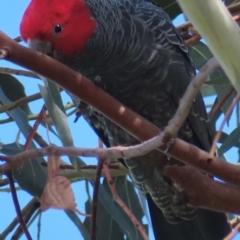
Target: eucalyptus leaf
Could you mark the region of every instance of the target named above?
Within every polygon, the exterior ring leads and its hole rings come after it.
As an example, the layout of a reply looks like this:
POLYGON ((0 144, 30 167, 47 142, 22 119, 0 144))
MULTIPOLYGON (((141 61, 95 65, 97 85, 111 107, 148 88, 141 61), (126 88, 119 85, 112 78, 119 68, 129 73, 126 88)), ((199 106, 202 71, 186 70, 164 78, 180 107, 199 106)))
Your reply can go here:
MULTIPOLYGON (((71 210, 65 210, 65 212, 70 219, 76 226, 82 235, 84 239, 85 240, 90 240, 90 236, 89 232, 76 213, 77 212, 75 212, 71 210)), ((87 219, 89 219, 88 217, 87 219)))
MULTIPOLYGON (((116 221, 119 225, 129 237, 132 240, 137 240, 136 235, 136 229, 133 225, 128 216, 126 216, 126 215, 113 200, 112 197, 112 195, 109 190, 108 192, 102 184, 100 184, 99 189, 99 193, 98 195, 101 202, 104 207, 107 211, 116 221)), ((93 187, 93 182, 91 182, 91 183, 93 187)))
MULTIPOLYGON (((16 78, 11 75, 7 74, 4 74, 0 73, 0 86, 8 99, 12 102, 24 97, 26 97, 25 91, 24 87, 20 81, 16 78)), ((31 111, 28 105, 28 104, 25 105, 20 107, 22 110, 28 114, 31 114, 31 111)))
POLYGON ((204 84, 201 88, 202 89, 200 89, 203 96, 204 97, 215 96, 216 94, 216 92, 213 86, 211 85, 204 84))
MULTIPOLYGON (((14 178, 18 183, 20 187, 29 193, 34 196, 41 196, 44 187, 46 183, 47 178, 47 174, 45 166, 44 168, 41 163, 45 160, 41 157, 38 158, 32 159, 25 161, 21 168, 17 169, 13 169, 13 176, 14 178)), ((24 111, 19 108, 12 110, 9 113, 15 122, 26 139, 27 139, 31 128, 29 124, 28 123, 27 115, 24 111)), ((10 101, 6 96, 1 88, 0 89, 0 99, 4 104, 8 104, 11 102, 10 101)), ((30 147, 31 149, 35 149, 36 148, 34 143, 32 142, 30 147)))
POLYGON ((49 89, 49 93, 50 93, 53 100, 56 104, 62 111, 63 112, 65 113, 65 109, 63 104, 62 99, 60 94, 59 87, 57 84, 50 80, 46 80, 45 83, 46 85, 45 86, 49 89))
POLYGON ((218 151, 219 156, 221 156, 227 151, 231 148, 232 148, 235 143, 238 142, 239 142, 240 131, 240 127, 237 127, 237 128, 233 130, 225 140, 221 146, 218 151))
MULTIPOLYGON (((223 144, 229 136, 230 135, 224 132, 222 132, 220 138, 218 142, 219 143, 223 144)), ((234 143, 233 141, 233 146, 231 147, 235 147, 240 149, 240 141, 235 141, 234 143)))
POLYGON ((192 60, 194 64, 195 68, 199 70, 209 59, 213 56, 209 49, 207 45, 201 41, 197 41, 199 42, 193 44, 190 46, 189 47, 189 53, 192 60))
POLYGON ((227 6, 231 4, 233 4, 239 2, 239 0, 224 0, 225 5, 227 6))
POLYGON ((177 17, 178 15, 182 13, 182 11, 176 0, 156 0, 156 1, 164 10, 165 11, 169 14, 170 18, 173 19, 177 17))
MULTIPOLYGON (((119 225, 115 220, 106 210, 100 201, 98 202, 97 217, 97 226, 96 233, 97 239, 112 240, 112 239, 117 240, 123 240, 125 235, 119 225)), ((92 218, 85 218, 84 224, 85 226, 88 230, 90 233, 92 230, 91 226, 92 222, 92 218)), ((85 204, 86 213, 87 212, 91 212, 91 203, 88 199, 85 204)))
MULTIPOLYGON (((214 87, 215 89, 219 100, 223 98, 231 89, 232 87, 231 85, 225 86, 219 86, 215 85, 214 87)), ((224 113, 225 115, 228 110, 234 99, 235 95, 236 94, 231 94, 231 95, 228 99, 224 101, 224 103, 221 108, 223 113, 224 113)), ((230 120, 232 115, 228 118, 228 123, 229 121, 230 120)))
MULTIPOLYGON (((118 194, 121 199, 131 210, 140 223, 142 223, 142 219, 144 216, 143 210, 140 203, 136 192, 134 188, 134 186, 132 182, 128 181, 126 176, 121 176, 123 177, 119 177, 113 178, 114 184, 118 194)), ((139 232, 139 230, 134 226, 132 222, 131 223, 132 227, 135 228, 136 239, 143 239, 139 232)), ((105 178, 103 182, 103 184, 109 193, 110 193, 110 191, 106 178, 105 178)), ((115 203, 119 209, 120 210, 122 211, 122 209, 115 203)), ((128 217, 125 213, 126 217, 128 217)))
POLYGON ((14 143, 6 144, 0 143, 0 152, 1 152, 6 155, 14 155, 19 153, 23 151, 24 145, 23 145, 19 143, 13 142, 14 143))
MULTIPOLYGON (((72 137, 68 123, 67 117, 65 113, 62 109, 63 109, 63 106, 59 101, 55 102, 53 101, 60 98, 56 95, 60 93, 59 92, 57 88, 54 88, 52 84, 49 84, 53 87, 49 88, 39 85, 40 91, 44 100, 49 113, 53 121, 63 145, 64 146, 73 146, 73 141, 72 137)), ((78 166, 83 164, 83 161, 80 160, 80 158, 74 157, 69 157, 70 160, 73 165, 78 170, 78 166)))
POLYGON ((226 76, 222 76, 224 77, 220 77, 218 78, 212 79, 206 82, 206 84, 220 86, 232 86, 230 81, 229 80, 226 76))

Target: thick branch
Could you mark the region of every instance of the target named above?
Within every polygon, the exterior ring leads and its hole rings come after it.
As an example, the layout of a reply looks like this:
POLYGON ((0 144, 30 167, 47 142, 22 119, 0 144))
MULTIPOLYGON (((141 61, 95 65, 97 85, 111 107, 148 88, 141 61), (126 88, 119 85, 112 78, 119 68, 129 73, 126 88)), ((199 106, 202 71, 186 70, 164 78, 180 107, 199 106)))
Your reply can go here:
POLYGON ((192 167, 188 166, 181 167, 175 166, 167 167, 165 171, 166 176, 170 177, 173 180, 186 192, 187 196, 188 203, 195 207, 209 209, 217 211, 224 212, 240 213, 240 201, 239 203, 240 195, 240 188, 231 184, 224 183, 215 181, 207 176, 203 174, 196 169, 192 167))
MULTIPOLYGON (((42 54, 26 48, 18 44, 2 33, 0 33, 0 49, 3 49, 1 54, 2 58, 7 57, 7 60, 29 69, 52 80, 70 92, 95 108, 112 121, 130 133, 140 141, 144 141, 153 137, 161 133, 161 130, 123 105, 103 91, 86 78, 58 62, 42 54)), ((168 151, 168 155, 185 163, 190 164, 210 174, 217 176, 223 180, 238 184, 240 177, 240 172, 239 168, 230 164, 223 162, 216 158, 212 158, 209 154, 179 139, 176 139, 168 151)), ((166 148, 166 143, 161 143, 159 138, 159 149, 160 151, 164 152, 166 148)))

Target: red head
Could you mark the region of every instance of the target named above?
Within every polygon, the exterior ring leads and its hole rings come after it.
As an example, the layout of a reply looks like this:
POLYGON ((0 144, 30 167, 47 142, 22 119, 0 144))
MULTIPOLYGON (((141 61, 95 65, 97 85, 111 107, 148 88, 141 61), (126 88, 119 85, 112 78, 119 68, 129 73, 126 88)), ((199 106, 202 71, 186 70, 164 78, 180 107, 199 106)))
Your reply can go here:
POLYGON ((20 30, 23 40, 27 42, 30 40, 38 40, 50 43, 54 49, 65 55, 70 55, 83 50, 88 40, 92 35, 97 25, 95 21, 92 17, 88 7, 84 0, 32 0, 25 12, 20 26, 20 30))

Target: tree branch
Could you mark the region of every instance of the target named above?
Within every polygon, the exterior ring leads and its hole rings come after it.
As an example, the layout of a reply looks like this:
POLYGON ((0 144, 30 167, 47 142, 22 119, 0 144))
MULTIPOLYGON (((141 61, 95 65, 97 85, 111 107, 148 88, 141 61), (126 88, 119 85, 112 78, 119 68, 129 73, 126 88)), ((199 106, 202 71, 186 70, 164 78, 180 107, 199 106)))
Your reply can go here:
MULTIPOLYGON (((73 147, 62 147, 50 146, 45 148, 30 150, 11 156, 0 156, 0 160, 8 161, 0 166, 0 172, 5 173, 13 168, 18 166, 22 164, 24 160, 33 159, 42 156, 74 156, 95 157, 107 159, 116 158, 129 158, 146 154, 149 151, 156 148, 154 144, 158 143, 158 137, 152 139, 141 144, 129 147, 115 147, 104 149, 77 148, 73 147)), ((200 166, 199 169, 205 168, 210 170, 207 172, 210 172, 213 168, 216 173, 216 176, 228 182, 238 185, 240 185, 239 181, 240 171, 239 167, 233 165, 222 161, 216 157, 210 158, 209 154, 195 147, 191 147, 193 151, 189 151, 185 162, 191 162, 195 165, 200 166)), ((161 133, 160 137, 164 135, 161 133)))
POLYGON ((185 191, 186 195, 187 202, 193 206, 198 208, 202 208, 214 210, 219 212, 223 212, 240 213, 240 201, 239 203, 240 195, 240 188, 231 184, 215 181, 209 177, 200 172, 196 169, 192 167, 188 166, 178 167, 180 166, 172 166, 166 168, 164 174, 169 177, 175 182, 185 191))
POLYGON ((23 70, 18 69, 6 68, 0 67, 0 73, 7 74, 11 74, 23 76, 28 77, 37 78, 35 79, 40 79, 38 75, 33 72, 31 72, 23 70))
POLYGON ((11 171, 7 174, 7 176, 9 180, 9 184, 11 189, 11 193, 12 195, 13 201, 18 218, 18 219, 23 231, 24 232, 27 239, 28 240, 32 240, 32 238, 29 232, 23 217, 22 214, 18 200, 15 187, 14 184, 14 182, 11 171))
MULTIPOLYGON (((104 162, 106 160, 98 158, 98 162, 96 174, 94 185, 93 195, 92 204, 92 209, 91 228, 92 226, 91 233, 91 240, 96 240, 97 238, 97 220, 98 202, 98 197, 100 181, 101 174, 104 162)), ((102 148, 103 148, 103 145, 100 139, 99 142, 99 147, 102 148)), ((109 172, 111 171, 108 168, 109 172)))
MULTIPOLYGON (((41 75, 54 81, 65 89, 81 99, 88 104, 94 107, 112 121, 127 131, 140 141, 144 141, 158 135, 159 136, 141 146, 145 151, 148 149, 150 143, 154 150, 156 148, 163 152, 166 150, 167 142, 161 142, 162 139, 161 130, 123 105, 103 91, 86 78, 62 64, 52 59, 45 55, 26 48, 18 44, 2 33, 0 33, 0 43, 1 55, 8 60, 19 65, 32 70, 41 75)), ((218 177, 226 181, 237 184, 239 183, 240 173, 239 168, 228 163, 222 161, 215 157, 212 157, 207 153, 190 144, 187 143, 177 138, 172 144, 168 152, 169 156, 190 165, 194 166, 199 169, 210 174, 218 177)), ((122 151, 119 151, 118 157, 122 158, 122 151)), ((50 152, 45 150, 44 154, 48 153, 53 154, 50 152)), ((36 154, 40 153, 37 149, 36 154)))
POLYGON ((116 189, 114 185, 114 183, 110 175, 108 166, 107 162, 104 162, 103 167, 106 173, 106 178, 111 192, 114 200, 122 209, 127 215, 130 219, 136 228, 138 229, 144 240, 149 240, 149 239, 144 228, 138 220, 133 213, 129 208, 122 200, 119 196, 116 189))
POLYGON ((198 74, 195 77, 190 83, 182 99, 176 112, 174 117, 171 119, 169 124, 164 131, 166 135, 170 133, 171 137, 175 137, 186 119, 192 106, 192 103, 196 97, 199 92, 199 90, 206 80, 210 73, 214 71, 215 69, 219 67, 219 64, 215 58, 214 57, 207 61, 207 62, 200 70, 198 74))

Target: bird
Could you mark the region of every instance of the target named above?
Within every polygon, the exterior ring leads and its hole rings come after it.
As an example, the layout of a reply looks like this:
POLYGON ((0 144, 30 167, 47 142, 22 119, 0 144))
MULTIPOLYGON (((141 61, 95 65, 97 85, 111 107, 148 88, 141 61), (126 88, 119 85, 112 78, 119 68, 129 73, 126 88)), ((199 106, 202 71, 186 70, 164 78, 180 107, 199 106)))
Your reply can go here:
MULTIPOLYGON (((95 84, 123 104, 161 129, 166 127, 178 108, 181 99, 187 87, 196 73, 186 45, 167 14, 158 4, 150 0, 31 0, 22 18, 20 25, 21 37, 31 48, 48 55, 85 76, 95 84)), ((164 169, 168 166, 174 165, 183 166, 180 162, 154 149, 145 155, 123 160, 124 164, 128 167, 131 178, 137 189, 146 195, 154 233, 155 240, 169 240, 173 239, 186 240, 219 240, 225 237, 231 230, 225 214, 203 209, 197 209, 182 201, 177 201, 175 196, 181 193, 174 183, 164 175, 164 169)), ((81 113, 85 119, 107 147, 122 145, 127 146, 135 145, 140 142, 108 119, 95 109, 75 96, 71 95, 76 106, 80 106, 81 113)), ((193 102, 188 116, 178 133, 179 138, 206 151, 211 147, 213 132, 209 123, 203 99, 200 92, 193 102)))

